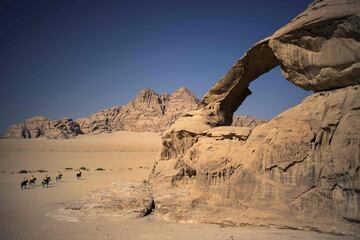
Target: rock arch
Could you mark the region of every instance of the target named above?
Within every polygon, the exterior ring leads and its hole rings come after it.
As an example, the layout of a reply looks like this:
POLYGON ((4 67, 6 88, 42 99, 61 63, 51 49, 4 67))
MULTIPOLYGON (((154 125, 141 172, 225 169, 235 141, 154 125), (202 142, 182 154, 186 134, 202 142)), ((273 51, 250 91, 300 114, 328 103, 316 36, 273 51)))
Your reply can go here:
POLYGON ((360 1, 350 0, 316 0, 302 13, 271 36, 255 44, 230 70, 226 75, 207 92, 195 111, 188 112, 163 133, 163 147, 160 158, 156 163, 150 177, 156 208, 156 214, 175 221, 207 222, 240 225, 274 225, 299 229, 310 229, 327 232, 360 235, 358 224, 360 220, 360 156, 359 152, 360 134, 360 1), (300 104, 282 113, 269 122, 253 129, 225 127, 218 126, 230 125, 232 114, 251 93, 247 86, 258 77, 278 65, 281 67, 284 77, 294 84, 304 89, 316 91, 300 104))
POLYGON ((360 1, 340 0, 329 0, 325 1, 316 1, 309 6, 307 10, 296 17, 288 24, 276 31, 273 35, 258 42, 245 53, 220 81, 216 83, 206 94, 198 107, 212 109, 216 105, 220 117, 217 123, 213 121, 213 125, 230 125, 233 113, 251 92, 248 88, 250 83, 260 76, 275 67, 280 65, 285 78, 294 84, 306 90, 320 91, 336 89, 360 83, 360 1))

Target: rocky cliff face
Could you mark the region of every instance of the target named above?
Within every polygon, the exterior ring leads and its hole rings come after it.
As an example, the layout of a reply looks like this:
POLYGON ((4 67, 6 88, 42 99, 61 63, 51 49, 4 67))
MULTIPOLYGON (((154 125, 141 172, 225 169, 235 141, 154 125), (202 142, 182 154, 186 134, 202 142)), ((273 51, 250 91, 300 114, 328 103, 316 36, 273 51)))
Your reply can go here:
POLYGON ((65 118, 58 120, 50 120, 42 116, 38 116, 40 117, 35 117, 27 119, 24 123, 12 125, 8 130, 5 136, 7 138, 35 138, 44 137, 52 139, 65 139, 74 137, 81 133, 79 125, 71 119, 65 118))
POLYGON ((36 138, 40 137, 55 138, 68 138, 73 137, 79 134, 94 134, 107 133, 120 130, 129 131, 142 131, 161 132, 168 127, 178 118, 187 112, 196 108, 199 101, 191 91, 186 88, 182 87, 171 94, 159 94, 150 89, 141 90, 134 99, 124 106, 117 106, 105 109, 88 117, 79 119, 73 121, 70 119, 50 120, 45 117, 36 117, 27 119, 24 123, 16 124, 12 125, 8 130, 5 137, 10 138, 36 138))
POLYGON ((161 158, 155 167, 151 178, 157 214, 171 221, 202 222, 237 225, 255 225, 287 227, 298 229, 309 229, 334 233, 359 234, 360 211, 359 207, 360 173, 360 140, 359 136, 360 126, 360 85, 328 92, 321 92, 308 97, 299 105, 284 112, 269 122, 253 128, 226 126, 212 128, 196 134, 189 132, 179 132, 180 137, 166 140, 161 158))
POLYGON ((150 89, 145 89, 139 92, 136 97, 125 106, 109 108, 86 118, 75 120, 80 124, 82 131, 86 134, 96 134, 104 132, 108 132, 121 130, 130 131, 145 131, 160 132, 171 125, 175 120, 183 114, 191 110, 195 109, 199 101, 192 92, 183 87, 170 94, 159 94, 150 89))
POLYGON ((271 36, 255 44, 230 70, 223 78, 210 89, 196 109, 182 116, 163 133, 163 149, 150 177, 156 209, 155 214, 172 221, 216 223, 234 225, 253 225, 286 227, 360 236, 360 102, 359 67, 360 47, 359 43, 360 1, 342 0, 319 0, 310 5, 308 9, 271 36), (239 128, 231 126, 233 113, 246 97, 251 94, 248 88, 249 84, 259 76, 277 65, 281 67, 284 75, 289 81, 302 88, 317 91, 300 104, 282 113, 269 122, 260 125, 254 128, 239 128))
POLYGON ((267 120, 257 119, 253 117, 249 116, 235 116, 233 117, 232 126, 240 127, 244 127, 253 128, 260 125, 265 123, 268 122, 267 120))
POLYGON ((360 2, 351 0, 318 0, 311 4, 308 8, 289 23, 274 33, 270 40, 269 44, 276 57, 281 63, 281 68, 285 78, 304 89, 317 91, 328 90, 359 84, 360 82, 360 56, 359 52, 360 44, 360 2))

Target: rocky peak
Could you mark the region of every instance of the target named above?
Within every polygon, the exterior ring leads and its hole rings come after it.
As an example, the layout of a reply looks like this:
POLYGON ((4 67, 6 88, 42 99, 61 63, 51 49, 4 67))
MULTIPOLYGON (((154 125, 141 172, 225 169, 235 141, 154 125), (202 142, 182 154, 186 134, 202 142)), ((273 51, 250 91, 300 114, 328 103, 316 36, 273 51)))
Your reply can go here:
POLYGON ((257 119, 251 116, 234 116, 233 119, 232 126, 240 127, 244 127, 253 128, 257 126, 265 123, 268 122, 267 120, 257 119))
MULTIPOLYGON (((184 87, 180 87, 180 88, 174 91, 170 96, 168 105, 178 104, 178 107, 183 105, 187 105, 189 104, 193 105, 195 103, 196 105, 199 101, 199 99, 188 89, 184 87)), ((192 106, 192 108, 194 107, 196 106, 192 106)))
POLYGON ((176 120, 180 116, 186 112, 192 110, 196 107, 198 100, 192 92, 186 88, 183 87, 178 89, 171 94, 165 93, 160 94, 149 88, 142 89, 127 105, 103 110, 88 117, 77 120, 81 126, 81 130, 86 134, 97 134, 105 132, 109 132, 122 130, 131 131, 151 131, 155 132, 162 131, 176 120))
POLYGON ((145 112, 155 112, 160 115, 164 114, 164 104, 162 96, 154 91, 154 90, 147 88, 142 90, 141 90, 134 99, 127 104, 125 108, 127 112, 134 112, 138 111, 145 112))
MULTIPOLYGON (((30 118, 19 124, 13 124, 8 130, 6 137, 15 138, 34 138, 38 137, 65 138, 75 136, 80 133, 87 134, 99 134, 122 130, 129 131, 142 131, 161 132, 168 127, 184 114, 195 109, 199 101, 195 95, 186 87, 181 87, 170 94, 166 93, 160 94, 149 88, 142 89, 126 106, 115 106, 102 110, 87 117, 78 119, 74 121, 69 118, 65 118, 57 120, 50 120, 44 116, 38 116, 30 118)), ((253 127, 257 125, 256 119, 251 119, 247 121, 241 121, 235 118, 233 126, 240 126, 253 127)))
POLYGON ((158 93, 157 93, 153 90, 149 88, 146 88, 139 91, 139 92, 133 100, 133 101, 142 102, 149 102, 153 100, 154 99, 158 100, 160 97, 158 93))
POLYGON ((170 96, 170 101, 174 99, 180 99, 186 101, 197 102, 195 103, 199 102, 198 98, 188 89, 185 87, 180 87, 180 88, 174 91, 170 96))

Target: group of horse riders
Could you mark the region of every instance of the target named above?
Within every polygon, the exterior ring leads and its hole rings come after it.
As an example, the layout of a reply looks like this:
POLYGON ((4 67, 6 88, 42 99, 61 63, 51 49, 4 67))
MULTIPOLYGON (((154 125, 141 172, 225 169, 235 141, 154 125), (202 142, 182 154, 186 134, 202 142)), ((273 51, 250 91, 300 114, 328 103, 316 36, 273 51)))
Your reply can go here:
MULTIPOLYGON (((23 181, 21 183, 21 189, 27 188, 27 185, 32 186, 34 185, 37 179, 32 175, 30 179, 29 180, 24 177, 23 181)), ((42 186, 45 187, 45 186, 48 187, 49 183, 51 180, 50 176, 49 176, 46 174, 42 181, 42 186)), ((63 176, 61 172, 58 172, 58 173, 56 177, 56 182, 61 181, 62 177, 63 176)), ((81 171, 79 170, 76 174, 77 179, 80 179, 81 177, 81 171)))

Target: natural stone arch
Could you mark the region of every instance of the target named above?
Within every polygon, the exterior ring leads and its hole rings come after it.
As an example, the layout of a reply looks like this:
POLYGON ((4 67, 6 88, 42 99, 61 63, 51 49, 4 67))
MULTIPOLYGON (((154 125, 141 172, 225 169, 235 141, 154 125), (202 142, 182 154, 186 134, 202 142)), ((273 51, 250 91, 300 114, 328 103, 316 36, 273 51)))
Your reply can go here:
POLYGON ((225 125, 230 125, 231 123, 233 114, 251 92, 249 89, 249 84, 263 74, 279 65, 279 61, 278 61, 269 45, 269 37, 256 44, 246 52, 244 56, 238 60, 236 64, 229 70, 227 74, 208 91, 201 102, 199 106, 202 107, 219 104, 219 110, 223 112, 224 120, 218 124, 225 125))
POLYGON ((245 53, 221 80, 220 80, 208 91, 199 105, 199 112, 209 112, 208 114, 200 113, 200 115, 212 116, 205 121, 212 126, 227 125, 231 124, 233 114, 251 92, 248 87, 251 82, 266 72, 279 65, 285 78, 292 83, 303 89, 317 91, 331 90, 352 85, 360 84, 360 2, 347 0, 328 0, 326 1, 315 1, 303 12, 286 25, 276 31, 273 35, 258 42, 245 53))
POLYGON ((173 221, 206 222, 237 225, 286 226, 297 229, 311 229, 325 232, 360 235, 358 224, 360 220, 359 202, 359 169, 360 157, 359 152, 360 60, 360 1, 346 0, 316 0, 309 8, 271 36, 255 44, 230 70, 225 76, 210 89, 198 106, 197 110, 187 113, 162 134, 163 147, 160 159, 155 164, 149 180, 151 185, 157 214, 173 221), (232 114, 251 92, 248 88, 251 81, 278 65, 281 67, 284 77, 294 84, 304 89, 317 92, 304 99, 302 103, 280 114, 272 120, 253 129, 222 126, 230 124, 232 114))
POLYGON ((258 42, 244 54, 222 79, 210 89, 199 104, 197 110, 189 112, 179 119, 168 129, 163 134, 163 149, 161 159, 179 158, 195 142, 193 137, 216 126, 231 125, 232 115, 250 93, 249 84, 261 75, 280 64, 285 79, 306 90, 320 91, 329 90, 360 84, 360 1, 344 0, 316 0, 308 8, 283 27, 276 31, 273 35, 258 42))

